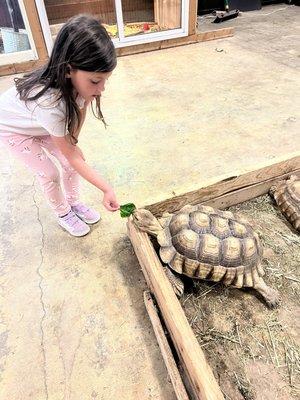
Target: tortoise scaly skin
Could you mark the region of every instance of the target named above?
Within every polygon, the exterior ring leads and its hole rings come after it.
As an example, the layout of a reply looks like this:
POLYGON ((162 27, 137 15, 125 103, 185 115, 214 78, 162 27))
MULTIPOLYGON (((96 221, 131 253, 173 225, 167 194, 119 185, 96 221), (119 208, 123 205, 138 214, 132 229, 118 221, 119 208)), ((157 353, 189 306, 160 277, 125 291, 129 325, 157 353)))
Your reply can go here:
POLYGON ((270 188, 270 193, 273 198, 281 211, 286 217, 288 220, 299 233, 300 231, 300 178, 295 175, 291 175, 287 180, 280 181, 275 185, 270 188))
MULTIPOLYGON (((211 280, 217 282, 221 281, 225 285, 237 288, 248 287, 254 288, 259 292, 270 307, 277 306, 279 302, 279 293, 266 285, 263 279, 264 271, 261 264, 263 249, 259 238, 247 221, 228 211, 215 210, 211 207, 199 205, 195 206, 187 205, 173 214, 165 214, 157 220, 148 210, 140 209, 135 210, 133 214, 133 221, 138 228, 156 237, 160 247, 159 253, 162 261, 179 274, 183 274, 191 278, 211 280)), ((169 270, 167 274, 178 296, 183 293, 183 287, 180 287, 177 276, 172 276, 169 270)))

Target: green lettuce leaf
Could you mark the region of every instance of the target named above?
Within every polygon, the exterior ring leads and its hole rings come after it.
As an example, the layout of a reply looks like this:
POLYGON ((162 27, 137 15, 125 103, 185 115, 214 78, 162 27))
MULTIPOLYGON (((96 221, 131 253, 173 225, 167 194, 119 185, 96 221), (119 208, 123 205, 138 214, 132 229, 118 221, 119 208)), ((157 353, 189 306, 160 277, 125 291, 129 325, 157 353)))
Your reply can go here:
POLYGON ((136 208, 136 206, 132 203, 127 203, 129 204, 121 205, 120 208, 120 214, 122 218, 124 218, 128 217, 133 213, 136 208))

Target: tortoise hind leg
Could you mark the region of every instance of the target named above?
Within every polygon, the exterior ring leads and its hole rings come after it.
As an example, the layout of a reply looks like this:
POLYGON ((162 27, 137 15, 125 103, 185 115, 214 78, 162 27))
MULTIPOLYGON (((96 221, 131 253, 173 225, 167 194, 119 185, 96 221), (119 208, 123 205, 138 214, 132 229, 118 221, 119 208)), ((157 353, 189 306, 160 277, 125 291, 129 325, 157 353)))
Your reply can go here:
POLYGON ((256 270, 253 274, 253 288, 259 292, 262 296, 266 302, 269 307, 272 308, 277 307, 280 303, 280 296, 278 291, 270 287, 264 282, 263 278, 259 277, 257 272, 256 270))
POLYGON ((184 284, 182 280, 172 272, 171 271, 168 267, 164 267, 164 271, 171 284, 174 291, 177 296, 180 297, 183 295, 184 289, 184 284))

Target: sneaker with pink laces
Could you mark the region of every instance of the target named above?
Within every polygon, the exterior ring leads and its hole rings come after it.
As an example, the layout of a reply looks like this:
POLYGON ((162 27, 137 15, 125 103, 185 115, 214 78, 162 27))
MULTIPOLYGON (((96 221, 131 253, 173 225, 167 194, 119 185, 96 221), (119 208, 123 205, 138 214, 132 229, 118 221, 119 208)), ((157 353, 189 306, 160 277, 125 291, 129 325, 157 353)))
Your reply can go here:
POLYGON ((82 203, 78 203, 77 205, 73 206, 71 206, 72 211, 83 221, 87 224, 93 224, 97 223, 100 219, 101 218, 99 213, 91 208, 88 207, 82 203))
POLYGON ((90 232, 90 229, 88 225, 79 218, 78 217, 71 209, 70 212, 66 215, 58 218, 58 221, 59 225, 72 235, 78 237, 84 236, 90 232))

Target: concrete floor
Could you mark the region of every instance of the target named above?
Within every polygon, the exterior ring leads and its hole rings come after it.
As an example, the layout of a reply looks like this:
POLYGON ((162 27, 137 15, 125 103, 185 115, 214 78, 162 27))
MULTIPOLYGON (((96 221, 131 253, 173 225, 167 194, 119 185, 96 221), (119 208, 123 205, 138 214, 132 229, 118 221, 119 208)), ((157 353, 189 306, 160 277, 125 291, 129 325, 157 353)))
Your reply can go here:
MULTIPOLYGON (((135 400, 176 400, 143 304, 142 295, 146 285, 126 233, 125 221, 117 215, 103 210, 100 193, 89 184, 82 182, 82 200, 103 211, 102 223, 95 225, 88 236, 80 239, 70 237, 60 229, 44 201, 42 194, 34 178, 0 148, 2 155, 0 159, 1 229, 0 255, 1 259, 0 387, 1 399, 18 400, 110 400, 114 399, 135 400)), ((111 79, 104 96, 103 111, 110 126, 107 131, 89 114, 80 142, 87 158, 115 187, 120 203, 133 202, 140 206, 205 186, 225 176, 234 175, 299 155, 299 104, 295 99, 299 91, 299 28, 296 24, 300 8, 283 6, 287 9, 267 17, 261 30, 253 23, 248 32, 236 30, 235 36, 231 38, 120 58, 117 69, 111 79)), ((13 76, 0 79, 0 91, 12 85, 13 76)))

